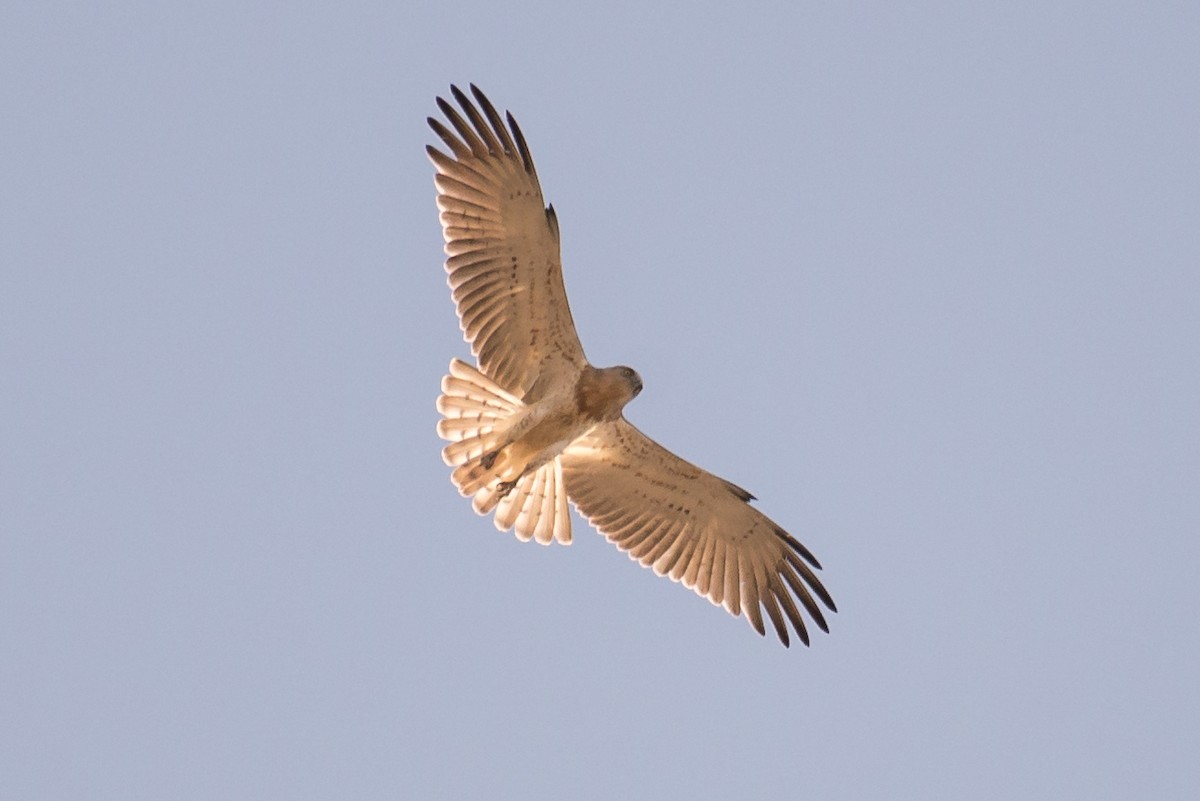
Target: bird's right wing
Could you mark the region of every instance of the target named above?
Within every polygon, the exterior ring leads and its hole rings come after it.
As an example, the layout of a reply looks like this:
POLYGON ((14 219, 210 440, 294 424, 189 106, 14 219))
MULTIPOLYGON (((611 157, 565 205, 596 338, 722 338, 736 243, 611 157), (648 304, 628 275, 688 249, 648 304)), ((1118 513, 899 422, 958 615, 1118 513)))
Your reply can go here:
POLYGON ((829 631, 816 596, 830 611, 837 608, 814 572, 821 565, 804 546, 750 504, 750 493, 674 455, 623 419, 599 425, 567 448, 561 457, 567 493, 579 511, 611 541, 642 565, 683 584, 736 616, 744 612, 754 629, 765 635, 763 608, 784 646, 790 643, 785 617, 805 645, 810 640, 796 600, 822 630, 829 631))
POLYGON ((458 87, 450 87, 466 118, 442 97, 436 101, 454 131, 432 117, 427 122, 449 149, 449 155, 429 145, 426 150, 436 169, 437 199, 448 258, 445 265, 461 325, 483 372, 506 390, 528 403, 537 400, 542 388, 575 379, 586 362, 570 312, 562 278, 558 227, 553 208, 546 208, 526 141, 510 113, 506 124, 482 92, 470 86, 478 107, 458 87))

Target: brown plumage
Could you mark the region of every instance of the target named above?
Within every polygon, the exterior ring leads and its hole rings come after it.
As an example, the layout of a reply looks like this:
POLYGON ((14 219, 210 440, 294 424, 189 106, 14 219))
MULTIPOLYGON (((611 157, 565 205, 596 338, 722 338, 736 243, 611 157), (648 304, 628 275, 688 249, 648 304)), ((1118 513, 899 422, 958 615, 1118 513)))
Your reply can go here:
POLYGON ((641 564, 688 587, 765 633, 764 613, 785 646, 790 643, 789 626, 806 645, 810 641, 801 608, 822 630, 829 631, 821 606, 837 609, 814 571, 820 564, 805 547, 752 506, 750 493, 675 456, 629 424, 621 410, 643 389, 640 377, 630 367, 595 368, 588 363, 573 324, 562 279, 557 217, 545 204, 526 140, 511 113, 502 118, 482 93, 472 85, 474 102, 455 86, 450 89, 461 111, 440 97, 437 102, 450 127, 431 117, 428 122, 450 152, 426 148, 436 168, 437 201, 446 245, 448 279, 463 331, 480 366, 453 359, 437 405, 443 416, 437 432, 451 443, 442 452, 455 484, 481 514, 493 513, 496 526, 524 540, 571 542, 568 500, 611 541, 641 564))

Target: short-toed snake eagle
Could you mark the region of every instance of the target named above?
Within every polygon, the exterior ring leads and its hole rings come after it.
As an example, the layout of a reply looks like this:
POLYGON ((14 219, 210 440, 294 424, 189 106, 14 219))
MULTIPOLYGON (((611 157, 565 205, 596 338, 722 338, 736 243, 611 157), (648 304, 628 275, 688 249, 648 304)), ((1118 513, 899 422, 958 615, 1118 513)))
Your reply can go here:
POLYGON ((829 631, 818 600, 832 611, 837 608, 813 570, 821 567, 808 549, 751 505, 750 493, 672 454, 625 420, 622 408, 642 390, 642 380, 630 367, 594 368, 586 359, 569 310, 561 271, 558 222, 553 207, 546 207, 526 141, 511 113, 504 120, 477 87, 471 87, 475 102, 455 86, 450 89, 462 112, 441 97, 436 100, 450 127, 431 117, 428 122, 450 152, 426 147, 436 169, 437 202, 448 257, 445 265, 461 325, 479 367, 453 359, 438 399, 439 435, 450 442, 443 453, 455 484, 481 515, 494 511, 495 525, 525 541, 569 543, 572 535, 567 500, 607 538, 641 564, 688 587, 737 616, 743 614, 760 634, 765 633, 764 610, 783 644, 790 644, 787 620, 805 645, 810 641, 797 601, 821 629, 829 631))

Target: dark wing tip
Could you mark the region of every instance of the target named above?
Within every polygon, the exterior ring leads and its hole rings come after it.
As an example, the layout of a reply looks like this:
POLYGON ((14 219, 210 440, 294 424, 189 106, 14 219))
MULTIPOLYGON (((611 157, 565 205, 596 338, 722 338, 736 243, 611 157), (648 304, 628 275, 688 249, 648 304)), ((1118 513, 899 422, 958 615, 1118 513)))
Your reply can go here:
POLYGON ((784 647, 790 648, 790 638, 787 626, 783 623, 782 619, 777 619, 773 616, 772 620, 776 633, 784 647))
POLYGON ((502 150, 505 155, 515 154, 517 149, 510 132, 495 107, 486 96, 475 84, 471 84, 470 89, 485 117, 489 126, 498 139, 502 150))
POLYGON ((471 89, 479 103, 479 107, 457 86, 451 85, 451 92, 468 118, 474 134, 486 152, 478 152, 479 156, 499 156, 512 151, 509 135, 491 103, 472 83, 471 89), (480 106, 483 110, 483 114, 480 113, 480 106))
POLYGON ((508 125, 511 130, 525 169, 527 173, 536 174, 529 148, 525 139, 524 135, 511 112, 506 112, 506 118, 508 125))
POLYGON ((457 113, 451 103, 441 96, 436 96, 436 102, 439 108, 443 113, 448 115, 457 113))
POLYGON ((740 500, 747 502, 756 500, 756 497, 750 492, 728 480, 721 479, 725 486, 740 500))
POLYGON ((494 107, 493 105, 483 92, 472 82, 469 86, 471 93, 482 107, 494 107))
POLYGON ((819 628, 827 634, 830 633, 829 627, 824 615, 818 613, 813 618, 819 628))
MULTIPOLYGON (((532 175, 536 174, 529 148, 523 134, 512 113, 506 111, 504 118, 507 122, 509 130, 505 130, 499 114, 489 99, 474 83, 468 84, 471 94, 475 97, 503 146, 509 145, 509 134, 511 130, 511 140, 521 158, 525 171, 532 175)), ((455 84, 451 84, 450 93, 472 120, 478 130, 481 126, 481 120, 475 107, 466 93, 455 84)), ((462 119, 458 112, 449 101, 439 95, 436 100, 440 109, 463 136, 469 146, 475 144, 471 141, 473 134, 466 134, 458 123, 462 119)), ((492 134, 484 124, 478 132, 488 140, 492 134)))
POLYGON ((818 569, 822 569, 821 565, 814 555, 801 543, 780 527, 777 524, 774 528, 774 533, 781 539, 794 551, 806 560, 809 564, 818 569))

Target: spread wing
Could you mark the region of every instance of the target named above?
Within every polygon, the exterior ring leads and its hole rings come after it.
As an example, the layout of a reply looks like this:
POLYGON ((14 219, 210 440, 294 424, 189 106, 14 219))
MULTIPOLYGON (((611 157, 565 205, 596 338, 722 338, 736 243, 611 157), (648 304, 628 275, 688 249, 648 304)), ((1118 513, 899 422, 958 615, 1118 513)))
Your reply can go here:
POLYGON ((561 457, 567 492, 579 511, 611 541, 643 565, 690 588, 737 616, 744 612, 754 629, 765 635, 763 608, 784 646, 789 644, 787 620, 805 645, 810 641, 797 601, 824 632, 829 629, 814 596, 833 612, 837 607, 813 571, 821 566, 807 549, 749 503, 753 497, 744 490, 677 457, 622 419, 600 425, 568 447, 561 457))
POLYGON ((478 107, 458 87, 450 87, 466 118, 442 97, 436 101, 454 131, 432 117, 427 121, 450 151, 448 155, 429 145, 427 151, 436 168, 437 201, 446 245, 448 278, 463 331, 484 373, 510 392, 531 403, 558 381, 573 380, 586 362, 570 312, 562 278, 557 220, 551 207, 546 209, 528 146, 512 114, 507 114, 507 127, 489 100, 474 85, 470 86, 478 107))

